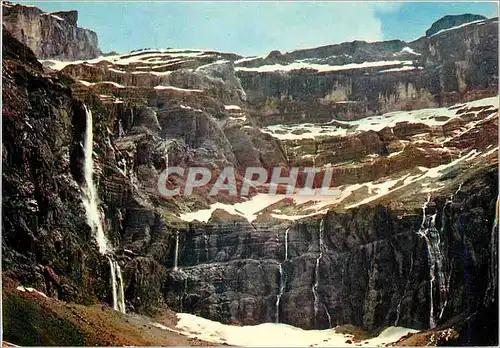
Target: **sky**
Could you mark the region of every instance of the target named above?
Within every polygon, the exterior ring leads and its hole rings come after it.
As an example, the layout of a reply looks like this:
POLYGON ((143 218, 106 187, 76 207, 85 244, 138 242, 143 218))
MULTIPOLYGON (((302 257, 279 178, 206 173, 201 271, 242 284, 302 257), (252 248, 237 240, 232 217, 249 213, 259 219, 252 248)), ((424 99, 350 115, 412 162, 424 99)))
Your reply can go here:
POLYGON ((423 35, 433 22, 445 15, 468 13, 480 14, 490 17, 498 17, 498 6, 496 2, 327 2, 255 2, 217 2, 213 1, 139 2, 126 1, 118 2, 76 2, 22 1, 50 12, 75 9, 79 11, 79 26, 94 30, 98 35, 100 48, 104 52, 114 51, 122 53, 141 48, 188 48, 209 49, 246 55, 264 55, 273 50, 277 49, 283 52, 299 49, 356 40, 375 41, 392 39, 413 40, 423 35))

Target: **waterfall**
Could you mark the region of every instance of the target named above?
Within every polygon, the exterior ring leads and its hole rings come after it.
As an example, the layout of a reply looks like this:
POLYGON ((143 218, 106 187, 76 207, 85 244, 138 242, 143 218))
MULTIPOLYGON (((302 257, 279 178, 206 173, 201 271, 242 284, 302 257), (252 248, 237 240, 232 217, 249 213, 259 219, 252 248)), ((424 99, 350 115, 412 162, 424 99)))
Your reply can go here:
POLYGON ((169 165, 169 157, 168 152, 169 148, 167 147, 166 146, 164 158, 165 162, 165 170, 168 171, 169 165))
POLYGON ((203 234, 205 249, 205 262, 208 262, 209 258, 209 249, 208 245, 209 243, 209 239, 205 231, 203 234))
POLYGON ((116 279, 116 271, 115 264, 112 259, 109 256, 108 258, 110 269, 111 281, 112 291, 113 305, 113 309, 117 310, 118 306, 117 284, 116 279))
POLYGON ((312 288, 312 290, 314 298, 314 313, 316 319, 317 315, 319 308, 319 300, 318 291, 320 276, 319 271, 320 261, 323 255, 323 242, 324 222, 324 218, 320 220, 319 237, 319 254, 316 260, 315 271, 315 282, 312 288))
MULTIPOLYGON (((282 263, 279 263, 280 283, 276 300, 276 313, 275 317, 276 319, 276 323, 279 323, 279 311, 280 301, 282 296, 284 292, 286 279, 285 274, 285 272, 282 266, 282 263)), ((289 227, 285 232, 285 256, 284 260, 287 261, 288 259, 288 233, 290 229, 289 227)), ((278 242, 279 240, 279 234, 278 236, 278 242)))
POLYGON ((121 269, 117 261, 113 261, 115 262, 115 269, 118 280, 117 286, 118 284, 117 303, 117 308, 113 308, 123 313, 127 312, 126 311, 125 304, 125 297, 124 292, 123 279, 121 269))
POLYGON ((117 261, 113 260, 108 256, 109 265, 110 265, 111 280, 113 300, 113 309, 121 312, 125 313, 125 301, 123 282, 122 276, 121 269, 117 261))
POLYGON ((280 301, 282 296, 284 292, 285 286, 285 280, 283 268, 281 262, 279 265, 280 280, 279 293, 277 294, 276 303, 276 313, 275 317, 276 319, 276 323, 279 323, 279 313, 280 301))
POLYGON ((123 137, 124 131, 122 121, 120 118, 118 121, 118 138, 119 138, 123 137))
POLYGON ((288 228, 285 232, 285 261, 288 260, 288 235, 290 228, 288 228))
POLYGON ((498 235, 499 217, 499 213, 500 195, 496 200, 495 215, 494 222, 492 227, 490 241, 490 261, 488 279, 488 284, 484 300, 486 305, 493 301, 497 294, 497 273, 498 251, 497 252, 498 244, 498 235))
POLYGON ((404 294, 404 291, 401 297, 401 299, 398 304, 396 311, 396 318, 394 324, 394 326, 397 326, 400 318, 400 314, 402 298, 404 294))
POLYGON ((93 173, 94 169, 93 162, 93 135, 92 112, 84 105, 86 116, 86 128, 84 144, 84 178, 85 184, 83 188, 83 202, 85 209, 87 218, 87 222, 91 228, 96 238, 100 253, 103 254, 107 253, 110 249, 108 242, 104 233, 101 221, 101 213, 98 204, 98 196, 96 188, 93 181, 93 173))
POLYGON ((83 201, 87 219, 87 222, 91 228, 92 232, 96 239, 100 253, 107 256, 109 262, 111 279, 113 302, 113 308, 121 312, 125 313, 125 308, 123 282, 120 266, 117 261, 113 260, 109 255, 113 253, 113 250, 109 243, 104 232, 101 220, 101 213, 99 208, 97 191, 93 179, 93 135, 92 112, 84 105, 86 116, 86 127, 84 143, 84 174, 83 201))
POLYGON ((327 306, 324 304, 323 304, 325 311, 328 321, 329 325, 329 328, 332 328, 331 315, 329 313, 327 306))
POLYGON ((289 160, 288 147, 286 143, 287 142, 283 142, 283 148, 285 156, 286 163, 289 164, 289 160))
POLYGON ((174 266, 173 270, 176 271, 178 270, 178 261, 179 243, 179 231, 176 231, 176 242, 175 247, 174 262, 174 266))
POLYGON ((437 288, 439 292, 438 310, 443 310, 444 306, 440 303, 446 298, 447 292, 446 279, 444 273, 444 269, 443 264, 444 256, 441 249, 440 231, 436 229, 435 224, 436 218, 436 214, 428 216, 426 214, 426 210, 427 206, 430 201, 430 193, 427 200, 423 205, 423 218, 421 226, 417 234, 422 237, 426 243, 429 265, 430 291, 430 302, 429 325, 431 329, 436 328, 434 302, 434 297, 435 283, 437 280, 437 288))

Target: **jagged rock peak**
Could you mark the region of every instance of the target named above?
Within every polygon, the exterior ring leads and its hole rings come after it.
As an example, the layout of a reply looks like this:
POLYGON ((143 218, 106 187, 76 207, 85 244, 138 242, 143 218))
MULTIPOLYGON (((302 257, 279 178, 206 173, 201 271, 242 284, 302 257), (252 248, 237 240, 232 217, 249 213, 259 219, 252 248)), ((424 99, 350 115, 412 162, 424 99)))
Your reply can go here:
POLYGON ((426 36, 430 36, 442 30, 448 29, 457 26, 474 21, 483 20, 487 19, 487 17, 481 15, 471 14, 463 14, 459 15, 447 15, 434 22, 430 28, 425 32, 426 36))
POLYGON ((15 4, 3 0, 2 5, 3 13, 2 18, 4 26, 14 37, 29 47, 39 59, 45 59, 52 58, 66 60, 91 59, 100 56, 101 52, 98 47, 98 41, 97 34, 92 30, 81 28, 77 26, 78 16, 78 11, 61 11, 52 13, 46 12, 34 6, 21 4, 15 4))

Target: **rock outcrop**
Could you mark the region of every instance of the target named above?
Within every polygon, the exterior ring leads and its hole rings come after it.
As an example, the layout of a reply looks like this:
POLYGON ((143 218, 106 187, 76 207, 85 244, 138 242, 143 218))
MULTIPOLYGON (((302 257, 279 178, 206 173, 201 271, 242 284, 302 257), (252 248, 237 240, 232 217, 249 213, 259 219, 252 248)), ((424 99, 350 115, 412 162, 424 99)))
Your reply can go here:
POLYGON ((2 7, 3 13, 2 22, 4 26, 14 37, 28 46, 35 54, 38 59, 47 59, 52 58, 64 60, 90 59, 100 56, 101 52, 98 47, 98 39, 96 33, 91 30, 78 27, 77 25, 78 15, 77 11, 73 11, 49 13, 43 11, 35 7, 2 1, 2 7))
POLYGON ((437 21, 432 24, 432 25, 425 33, 427 37, 434 35, 440 31, 448 29, 468 23, 476 21, 486 20, 487 18, 481 15, 467 14, 463 14, 461 15, 448 15, 441 18, 437 21))
POLYGON ((99 258, 95 242, 86 223, 77 174, 81 172, 81 149, 79 144, 82 139, 85 122, 85 116, 82 104, 74 99, 70 89, 58 80, 44 75, 42 67, 31 50, 11 36, 8 31, 3 30, 3 58, 2 62, 3 78, 3 130, 5 134, 2 140, 3 156, 3 188, 5 195, 2 200, 2 249, 3 274, 30 284, 49 295, 63 300, 84 302, 107 293, 107 284, 98 281, 106 272, 106 261, 99 258))

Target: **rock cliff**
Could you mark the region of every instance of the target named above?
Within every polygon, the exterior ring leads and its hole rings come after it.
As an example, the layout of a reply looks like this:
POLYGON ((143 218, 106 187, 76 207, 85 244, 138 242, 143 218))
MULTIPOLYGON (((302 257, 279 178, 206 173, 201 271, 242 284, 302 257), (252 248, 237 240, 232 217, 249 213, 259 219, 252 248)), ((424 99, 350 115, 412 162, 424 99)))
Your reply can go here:
POLYGON ((78 15, 77 11, 73 11, 48 13, 32 6, 13 4, 7 1, 2 1, 2 7, 3 13, 2 22, 5 27, 14 37, 28 46, 35 54, 40 59, 53 58, 67 60, 88 59, 98 57, 101 53, 98 47, 98 41, 97 34, 91 30, 78 27, 77 25, 78 15))
MULTIPOLYGON (((286 53, 273 52, 261 59, 214 51, 174 49, 148 49, 83 61, 68 61, 90 53, 85 49, 68 52, 56 46, 44 51, 16 40, 17 20, 7 13, 12 25, 3 29, 3 230, 2 247, 4 275, 61 300, 80 303, 110 302, 109 270, 86 223, 81 195, 83 150, 81 145, 86 125, 83 104, 91 108, 93 115, 95 177, 105 229, 123 271, 127 311, 152 315, 168 308, 231 324, 255 324, 277 321, 307 329, 322 329, 351 324, 376 334, 391 325, 431 331, 453 329, 459 333, 448 344, 497 344, 497 321, 486 319, 497 314, 498 174, 497 19, 486 19, 466 25, 457 22, 437 24, 433 33, 410 43, 395 41, 376 43, 354 42, 286 53), (342 193, 331 197, 267 196, 260 187, 245 198, 228 195, 209 196, 207 188, 197 188, 191 196, 162 197, 158 191, 158 176, 168 166, 202 166, 217 174, 229 165, 237 169, 237 185, 246 167, 311 166, 333 169, 332 186, 342 193)), ((38 9, 6 4, 4 10, 46 17, 38 9)), ((75 26, 75 12, 52 14, 75 26)), ((184 177, 170 177, 167 185, 183 184, 184 177)))

